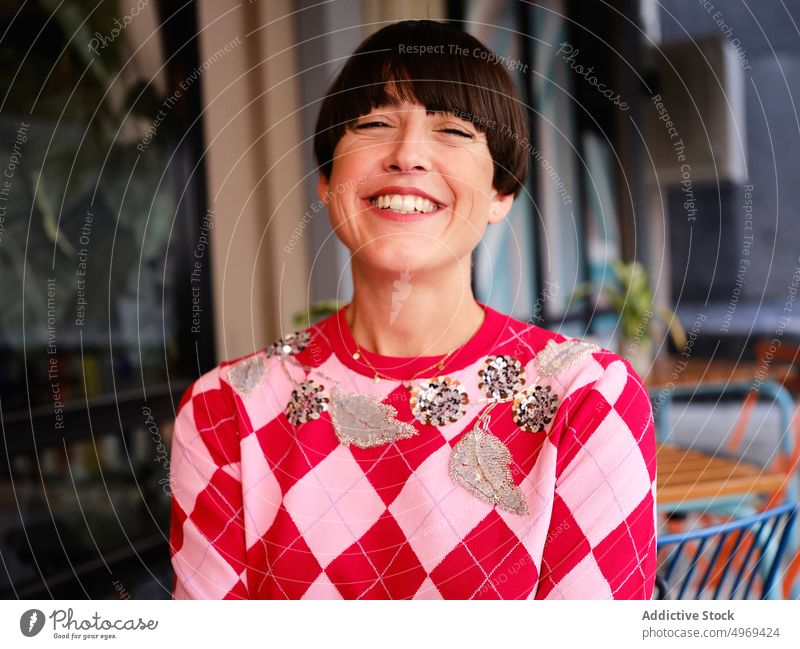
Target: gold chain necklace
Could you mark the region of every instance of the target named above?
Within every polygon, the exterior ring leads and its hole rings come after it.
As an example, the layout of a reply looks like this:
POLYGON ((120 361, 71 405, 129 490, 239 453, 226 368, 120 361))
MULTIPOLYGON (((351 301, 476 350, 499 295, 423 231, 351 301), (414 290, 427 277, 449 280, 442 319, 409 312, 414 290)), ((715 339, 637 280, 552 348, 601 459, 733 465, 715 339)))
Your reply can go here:
MULTIPOLYGON (((464 345, 460 345, 453 349, 433 364, 417 372, 409 379, 401 380, 387 375, 376 369, 364 354, 362 349, 353 336, 351 331, 351 337, 357 349, 352 355, 352 359, 357 360, 362 359, 365 363, 373 372, 373 381, 378 384, 382 378, 387 380, 396 381, 400 380, 409 392, 414 388, 410 383, 420 375, 436 367, 440 370, 443 370, 446 362, 453 353, 464 345)), ((486 315, 484 315, 484 319, 473 334, 472 333, 467 342, 472 339, 481 328, 485 321, 486 315)))
MULTIPOLYGON (((331 385, 340 385, 339 381, 319 369, 319 367, 303 364, 291 355, 284 355, 280 357, 280 365, 284 373, 292 384, 296 387, 300 385, 287 369, 286 364, 288 362, 298 368, 309 373, 314 372, 324 379, 328 380, 331 385)), ((470 399, 470 403, 485 403, 490 404, 485 414, 487 414, 495 405, 514 401, 518 395, 527 393, 540 384, 536 378, 533 383, 524 389, 517 390, 508 397, 492 397, 480 399, 470 399)), ((395 381, 403 381, 390 377, 385 377, 390 380, 395 381)), ((413 378, 404 380, 410 382, 413 378)))
MULTIPOLYGON (((373 381, 376 383, 380 382, 381 378, 389 380, 400 380, 383 373, 376 369, 366 357, 362 355, 362 351, 356 342, 358 350, 352 354, 352 358, 356 360, 360 358, 364 361, 373 372, 373 381)), ((452 350, 441 359, 428 367, 421 370, 408 379, 402 380, 405 387, 410 390, 412 381, 422 374, 435 367, 442 371, 446 361, 459 347, 452 350)))

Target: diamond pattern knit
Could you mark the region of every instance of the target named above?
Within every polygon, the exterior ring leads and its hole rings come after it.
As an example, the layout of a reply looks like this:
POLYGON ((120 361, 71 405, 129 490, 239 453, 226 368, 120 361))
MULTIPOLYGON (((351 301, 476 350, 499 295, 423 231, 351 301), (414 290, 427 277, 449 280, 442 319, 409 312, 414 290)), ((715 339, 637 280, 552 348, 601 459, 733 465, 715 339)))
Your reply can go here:
POLYGON ((514 319, 483 304, 486 316, 477 334, 448 359, 443 370, 434 369, 414 381, 445 374, 463 384, 470 398, 464 417, 441 426, 419 423, 409 409, 409 392, 400 381, 433 364, 435 357, 403 359, 362 352, 377 369, 397 379, 374 382, 368 366, 352 357, 355 346, 342 310, 306 330, 309 344, 290 355, 311 371, 287 362, 284 368, 274 346, 235 361, 224 362, 192 383, 180 403, 173 433, 171 462, 172 514, 170 552, 175 574, 173 597, 203 599, 343 598, 434 599, 650 599, 655 576, 655 443, 651 405, 643 384, 626 360, 602 348, 555 373, 539 374, 534 356, 551 340, 564 343, 566 337, 514 319), (454 444, 473 428, 485 404, 477 373, 487 355, 514 356, 524 368, 526 388, 536 382, 558 395, 558 410, 543 432, 524 431, 514 422, 511 403, 499 403, 492 411, 488 430, 511 451, 511 477, 526 498, 528 513, 520 516, 481 500, 451 480, 447 468, 454 444), (312 379, 329 390, 333 385, 316 370, 336 379, 345 390, 379 395, 397 409, 397 419, 415 425, 418 435, 366 449, 339 443, 327 410, 318 419, 292 426, 285 415, 295 382, 312 379), (264 362, 263 378, 256 389, 244 389, 228 376, 238 363, 264 362))

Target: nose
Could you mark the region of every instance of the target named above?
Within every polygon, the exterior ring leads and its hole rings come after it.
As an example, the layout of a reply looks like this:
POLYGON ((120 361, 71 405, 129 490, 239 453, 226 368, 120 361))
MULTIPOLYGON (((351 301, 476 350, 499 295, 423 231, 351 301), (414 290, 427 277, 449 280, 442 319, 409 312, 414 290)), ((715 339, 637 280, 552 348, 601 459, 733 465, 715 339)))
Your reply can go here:
POLYGON ((408 172, 431 171, 429 144, 425 131, 421 126, 410 123, 407 123, 398 129, 394 140, 390 142, 384 160, 384 168, 390 172, 408 172))

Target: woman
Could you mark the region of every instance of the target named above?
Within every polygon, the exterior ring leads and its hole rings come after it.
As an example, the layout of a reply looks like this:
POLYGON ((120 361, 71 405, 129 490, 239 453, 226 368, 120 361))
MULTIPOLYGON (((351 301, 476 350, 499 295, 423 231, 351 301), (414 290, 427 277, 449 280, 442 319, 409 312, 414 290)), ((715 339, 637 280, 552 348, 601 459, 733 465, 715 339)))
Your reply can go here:
POLYGON ((222 364, 193 383, 179 406, 172 448, 173 521, 171 546, 177 598, 651 598, 655 572, 654 439, 649 396, 627 361, 606 350, 513 319, 475 300, 470 289, 470 258, 488 224, 502 221, 521 188, 526 170, 526 120, 509 75, 478 40, 447 25, 429 21, 409 21, 386 26, 365 41, 347 62, 323 101, 315 135, 320 197, 327 206, 334 231, 352 253, 353 299, 342 310, 247 357, 222 364))

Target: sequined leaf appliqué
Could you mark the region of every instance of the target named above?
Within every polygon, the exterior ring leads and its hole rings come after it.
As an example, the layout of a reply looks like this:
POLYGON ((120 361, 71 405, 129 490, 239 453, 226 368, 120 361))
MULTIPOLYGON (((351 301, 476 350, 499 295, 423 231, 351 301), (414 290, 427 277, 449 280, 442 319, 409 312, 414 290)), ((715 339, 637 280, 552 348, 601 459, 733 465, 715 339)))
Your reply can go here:
POLYGON ((228 372, 228 381, 233 388, 242 398, 246 398, 257 391, 261 385, 266 375, 266 364, 260 355, 256 355, 243 360, 229 367, 228 372))
POLYGON ((565 370, 581 361, 590 354, 602 350, 598 345, 582 340, 568 340, 558 343, 551 339, 541 351, 536 355, 535 360, 538 370, 542 375, 553 376, 565 370))
POLYGON ((513 481, 509 466, 512 460, 511 453, 502 441, 490 433, 482 431, 476 426, 455 445, 451 454, 449 465, 449 473, 454 482, 483 501, 518 515, 526 515, 530 513, 523 493, 513 481))
POLYGON ((393 406, 382 403, 382 397, 375 395, 343 392, 338 386, 333 386, 331 393, 331 418, 338 440, 345 445, 353 444, 363 449, 374 447, 414 436, 419 432, 412 424, 396 420, 397 411, 393 406))

